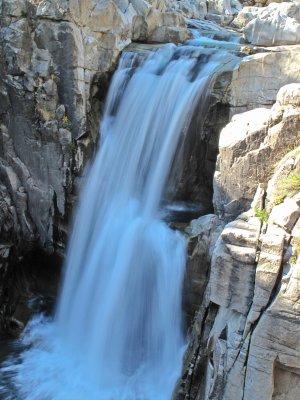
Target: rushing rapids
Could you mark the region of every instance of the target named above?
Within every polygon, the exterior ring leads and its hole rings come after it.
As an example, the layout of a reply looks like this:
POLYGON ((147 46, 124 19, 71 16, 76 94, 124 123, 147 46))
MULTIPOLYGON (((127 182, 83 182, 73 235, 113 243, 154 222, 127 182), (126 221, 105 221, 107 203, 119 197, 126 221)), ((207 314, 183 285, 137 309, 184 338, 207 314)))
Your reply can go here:
POLYGON ((1 371, 9 380, 14 394, 5 394, 4 387, 0 387, 5 399, 42 400, 169 400, 180 373, 185 343, 182 327, 181 294, 185 263, 185 241, 179 232, 170 229, 162 219, 161 203, 166 183, 179 141, 187 131, 193 112, 214 74, 224 63, 224 55, 210 52, 202 63, 199 59, 200 51, 191 45, 180 48, 168 45, 137 62, 137 57, 131 53, 124 53, 112 82, 101 127, 101 140, 98 153, 89 173, 81 197, 67 256, 64 281, 56 314, 52 321, 39 315, 30 322, 23 336, 23 345, 28 346, 17 358, 6 363, 1 371))

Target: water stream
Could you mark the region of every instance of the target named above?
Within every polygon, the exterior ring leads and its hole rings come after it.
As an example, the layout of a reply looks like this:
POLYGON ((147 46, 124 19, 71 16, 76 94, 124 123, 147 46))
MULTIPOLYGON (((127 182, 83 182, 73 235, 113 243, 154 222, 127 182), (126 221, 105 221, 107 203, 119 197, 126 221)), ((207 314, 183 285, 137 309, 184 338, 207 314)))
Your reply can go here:
POLYGON ((177 380, 180 374, 185 345, 181 307, 181 295, 185 265, 185 240, 180 233, 169 228, 163 220, 163 212, 160 206, 166 183, 178 144, 187 131, 194 109, 216 70, 225 63, 222 53, 212 52, 203 64, 194 53, 195 47, 167 45, 142 60, 132 53, 124 53, 112 81, 101 126, 101 140, 98 153, 90 170, 80 199, 66 260, 64 281, 55 317, 51 320, 39 314, 28 325, 22 338, 22 345, 28 347, 19 356, 8 360, 2 367, 2 374, 14 389, 10 393, 0 384, 4 399, 39 400, 170 400, 177 380))

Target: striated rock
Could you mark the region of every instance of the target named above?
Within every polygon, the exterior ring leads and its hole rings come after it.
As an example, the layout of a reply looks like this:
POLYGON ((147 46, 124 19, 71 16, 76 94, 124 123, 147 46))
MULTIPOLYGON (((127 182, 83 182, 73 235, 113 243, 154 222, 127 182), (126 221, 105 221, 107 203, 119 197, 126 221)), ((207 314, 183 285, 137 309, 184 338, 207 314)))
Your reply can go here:
MULTIPOLYGON (((214 246, 207 251, 212 255, 211 268, 208 283, 202 294, 202 303, 196 312, 189 338, 182 379, 179 383, 174 398, 178 400, 194 399, 199 400, 283 399, 296 400, 299 396, 300 371, 299 366, 300 348, 299 313, 300 309, 299 294, 300 252, 299 239, 300 226, 299 209, 299 182, 288 187, 280 204, 274 198, 282 184, 292 174, 298 174, 300 162, 299 147, 290 150, 290 145, 283 140, 282 147, 263 185, 268 188, 266 193, 260 183, 250 210, 239 215, 236 219, 225 226, 214 246)), ((269 112, 268 123, 263 126, 268 131, 281 122, 283 114, 294 116, 297 108, 298 85, 289 85, 278 92, 277 105, 269 112)), ((236 146, 235 163, 244 155, 258 152, 265 147, 266 137, 259 135, 251 113, 247 113, 249 118, 247 128, 254 136, 245 146, 245 137, 238 141, 238 135, 227 138, 222 143, 229 153, 236 146)), ((279 136, 288 135, 299 141, 296 130, 289 132, 287 126, 283 124, 281 134, 276 136, 276 144, 280 142, 279 136)), ((258 183, 249 171, 244 182, 240 181, 239 185, 247 188, 258 183)), ((265 156, 256 160, 258 169, 264 164, 267 169, 271 162, 265 156)), ((231 176, 231 182, 237 179, 236 170, 231 169, 225 172, 231 176)), ((275 159, 278 153, 272 152, 275 159)), ((257 120, 257 127, 261 123, 257 120)), ((269 144, 274 142, 268 139, 269 144)))
POLYGON ((214 202, 217 212, 227 220, 235 217, 249 206, 256 190, 257 183, 267 183, 276 164, 285 154, 288 148, 299 142, 300 109, 295 99, 291 104, 283 104, 282 97, 287 98, 289 90, 296 95, 299 84, 287 86, 278 93, 277 103, 270 109, 257 109, 234 116, 231 122, 221 132, 219 145, 220 153, 217 164, 214 182, 214 202))
POLYGON ((296 264, 285 263, 284 258, 285 249, 291 235, 278 225, 278 221, 268 223, 266 234, 260 228, 260 222, 250 211, 241 215, 238 219, 226 226, 214 247, 209 250, 213 253, 209 282, 206 290, 203 294, 203 301, 196 315, 190 335, 189 347, 187 351, 183 377, 176 391, 175 399, 224 399, 228 400, 285 398, 295 400, 299 394, 300 371, 298 362, 300 349, 299 342, 299 297, 298 292, 300 265, 298 256, 296 264), (252 279, 247 278, 249 262, 247 258, 239 260, 239 274, 225 271, 233 271, 236 260, 235 248, 247 255, 251 248, 256 252, 257 258, 252 263, 252 279), (244 236, 251 238, 248 243, 243 237, 243 242, 247 247, 241 247, 241 229, 248 233, 244 236), (227 252, 224 241, 234 243, 231 251, 227 252), (219 254, 223 259, 222 265, 215 261, 219 254), (274 378, 279 380, 274 388, 274 378), (248 226, 248 221, 254 221, 248 226), (240 303, 234 301, 235 297, 240 303), (287 382, 291 383, 289 388, 287 382))
POLYGON ((246 221, 242 219, 238 219, 227 225, 219 238, 213 253, 211 265, 211 271, 209 287, 210 293, 210 300, 216 304, 238 312, 242 314, 246 314, 250 307, 253 295, 253 288, 252 284, 254 279, 256 255, 258 243, 258 238, 260 230, 260 223, 259 219, 255 217, 247 216, 246 221))
POLYGON ((277 368, 276 378, 282 379, 282 375, 287 375, 294 380, 294 384, 289 388, 285 388, 287 391, 285 398, 292 399, 296 399, 299 394, 300 373, 299 368, 299 358, 300 354, 299 337, 299 313, 300 309, 298 292, 300 265, 299 260, 298 263, 292 267, 287 275, 283 277, 279 292, 274 301, 260 319, 253 333, 249 353, 245 382, 244 398, 248 400, 258 397, 262 399, 270 399, 274 391, 273 381, 274 379, 274 370, 277 368))

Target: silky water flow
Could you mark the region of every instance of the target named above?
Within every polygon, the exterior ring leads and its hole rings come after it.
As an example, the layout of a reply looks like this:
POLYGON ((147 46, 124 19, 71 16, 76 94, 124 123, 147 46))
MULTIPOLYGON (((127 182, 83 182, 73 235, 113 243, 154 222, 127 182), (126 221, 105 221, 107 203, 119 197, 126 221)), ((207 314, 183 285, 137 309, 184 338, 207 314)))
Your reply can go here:
POLYGON ((182 326, 181 300, 186 254, 185 241, 182 235, 169 227, 163 220, 160 205, 178 143, 187 131, 194 110, 213 73, 223 61, 217 58, 201 64, 192 54, 194 50, 191 46, 179 48, 169 44, 137 64, 137 56, 132 53, 124 53, 112 81, 101 126, 101 139, 98 152, 89 172, 81 195, 68 251, 63 285, 55 317, 51 321, 39 314, 28 324, 22 339, 27 348, 14 360, 2 367, 2 373, 8 374, 15 393, 5 398, 29 400, 170 400, 177 380, 180 375, 185 344, 182 326))

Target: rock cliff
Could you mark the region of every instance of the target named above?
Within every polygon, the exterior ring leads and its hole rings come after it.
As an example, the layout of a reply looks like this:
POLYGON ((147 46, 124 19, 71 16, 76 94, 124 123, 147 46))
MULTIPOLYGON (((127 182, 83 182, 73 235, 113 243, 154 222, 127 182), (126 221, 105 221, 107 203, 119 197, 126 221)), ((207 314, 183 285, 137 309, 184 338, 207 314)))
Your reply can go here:
POLYGON ((271 110, 257 109, 238 115, 222 130, 220 138, 220 152, 214 184, 215 205, 219 218, 215 215, 208 215, 192 222, 186 230, 189 244, 188 278, 192 285, 201 277, 201 294, 193 298, 194 321, 189 334, 189 346, 186 354, 184 374, 175 399, 224 399, 229 400, 248 399, 295 399, 299 397, 300 372, 299 363, 300 352, 299 329, 299 283, 300 261, 299 243, 300 203, 300 146, 299 127, 300 105, 299 84, 291 84, 281 88, 277 96, 277 100, 271 110), (290 120, 286 125, 285 116, 290 120))
POLYGON ((109 82, 121 51, 132 42, 161 44, 171 42, 179 44, 192 36, 190 28, 200 27, 203 36, 224 40, 240 38, 236 53, 240 60, 223 71, 213 85, 207 117, 196 136, 186 146, 193 152, 184 164, 182 191, 194 201, 203 195, 209 197, 213 186, 214 213, 193 221, 185 229, 189 250, 183 302, 189 324, 189 340, 182 376, 174 396, 178 400, 295 400, 300 397, 299 334, 300 206, 300 135, 300 8, 298 0, 285 2, 221 0, 81 0, 0 0, 0 306, 0 326, 9 328, 12 320, 17 326, 15 278, 23 256, 39 248, 46 254, 64 254, 70 219, 84 168, 91 159, 98 144, 99 123, 109 82))
POLYGON ((154 42, 182 42, 190 36, 182 14, 171 9, 171 2, 134 0, 130 1, 94 0, 81 1, 73 0, 44 1, 28 0, 0 0, 0 177, 1 231, 0 244, 2 253, 0 267, 2 271, 0 281, 0 326, 6 309, 15 309, 6 286, 8 280, 8 259, 12 271, 12 265, 17 263, 19 258, 38 247, 48 254, 57 253, 64 254, 70 217, 83 169, 92 156, 98 142, 100 117, 110 78, 120 53, 132 40, 154 42))
POLYGON ((97 140, 102 100, 106 92, 110 73, 114 68, 120 51, 134 39, 161 42, 182 42, 190 36, 182 14, 167 10, 163 2, 148 3, 141 0, 125 1, 83 1, 67 0, 54 1, 6 0, 1 3, 1 67, 0 99, 1 105, 1 181, 12 198, 16 209, 18 232, 21 239, 29 242, 38 241, 41 246, 51 249, 64 245, 64 225, 67 216, 74 175, 81 171, 97 140))

